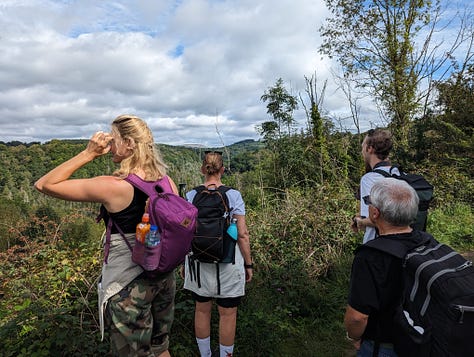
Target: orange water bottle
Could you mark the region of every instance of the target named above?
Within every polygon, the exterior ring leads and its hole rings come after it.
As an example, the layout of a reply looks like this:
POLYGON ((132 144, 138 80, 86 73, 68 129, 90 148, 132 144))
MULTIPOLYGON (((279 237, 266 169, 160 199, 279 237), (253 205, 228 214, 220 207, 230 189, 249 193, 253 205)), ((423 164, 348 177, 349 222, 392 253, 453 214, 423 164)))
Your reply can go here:
POLYGON ((144 213, 142 217, 142 221, 136 226, 136 240, 144 244, 145 242, 146 237, 150 229, 149 217, 149 213, 144 213))

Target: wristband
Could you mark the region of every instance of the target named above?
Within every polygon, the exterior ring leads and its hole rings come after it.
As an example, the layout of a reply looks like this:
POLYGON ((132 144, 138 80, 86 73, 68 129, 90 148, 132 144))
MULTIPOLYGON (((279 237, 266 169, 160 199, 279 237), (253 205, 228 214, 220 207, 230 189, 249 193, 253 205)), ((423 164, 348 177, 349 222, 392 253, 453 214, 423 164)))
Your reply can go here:
POLYGON ((354 338, 350 337, 347 331, 346 332, 346 338, 348 341, 355 342, 359 341, 361 340, 360 336, 359 338, 354 338))
POLYGON ((249 264, 244 263, 245 270, 246 269, 253 269, 253 263, 249 264))

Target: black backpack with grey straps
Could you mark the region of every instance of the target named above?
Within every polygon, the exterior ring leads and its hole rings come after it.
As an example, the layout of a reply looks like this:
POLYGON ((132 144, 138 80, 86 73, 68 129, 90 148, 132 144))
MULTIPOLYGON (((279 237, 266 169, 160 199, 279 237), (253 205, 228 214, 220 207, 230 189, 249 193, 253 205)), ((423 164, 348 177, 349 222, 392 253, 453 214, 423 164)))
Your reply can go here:
POLYGON ((386 162, 382 162, 376 165, 375 165, 372 171, 373 172, 383 175, 385 177, 390 177, 404 181, 414 188, 419 198, 418 212, 416 217, 416 221, 411 225, 414 229, 426 231, 427 222, 429 205, 433 198, 434 187, 421 175, 403 172, 401 168, 397 166, 391 166, 388 172, 377 168, 381 166, 385 166, 386 162), (399 170, 400 174, 392 173, 394 167, 399 170))
POLYGON ((414 234, 422 234, 422 244, 408 250, 402 239, 378 237, 362 246, 378 250, 402 259, 403 269, 403 296, 397 308, 394 319, 395 329, 394 341, 395 349, 399 356, 410 357, 426 357, 430 356, 441 357, 459 357, 474 356, 474 350, 471 345, 474 340, 474 268, 471 261, 467 260, 447 245, 437 242, 432 236, 425 232, 415 231, 414 234))
POLYGON ((235 263, 235 247, 236 241, 229 236, 227 232, 230 222, 230 213, 232 209, 229 205, 229 201, 226 192, 232 188, 223 185, 216 187, 213 185, 206 186, 202 185, 195 188, 196 194, 193 199, 192 203, 198 209, 198 213, 196 229, 192 243, 192 247, 193 259, 208 263, 235 263))
POLYGON ((197 224, 191 248, 192 252, 189 256, 189 271, 191 280, 196 280, 199 288, 201 287, 200 267, 200 263, 211 263, 215 264, 217 289, 219 296, 221 292, 220 275, 220 269, 219 264, 224 263, 230 263, 235 264, 235 249, 236 241, 230 237, 227 232, 230 222, 230 214, 232 209, 229 205, 229 201, 226 192, 232 188, 225 186, 210 185, 206 186, 202 185, 194 188, 196 194, 193 199, 192 203, 198 210, 197 224))

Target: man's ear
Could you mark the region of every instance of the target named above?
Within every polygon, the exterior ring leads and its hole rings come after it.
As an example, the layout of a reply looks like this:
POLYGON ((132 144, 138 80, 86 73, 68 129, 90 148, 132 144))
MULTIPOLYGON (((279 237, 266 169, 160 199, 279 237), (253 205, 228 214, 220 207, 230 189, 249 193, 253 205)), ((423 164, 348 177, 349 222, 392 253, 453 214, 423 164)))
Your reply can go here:
POLYGON ((372 205, 369 205, 369 218, 372 223, 375 223, 376 221, 380 216, 380 210, 372 205))

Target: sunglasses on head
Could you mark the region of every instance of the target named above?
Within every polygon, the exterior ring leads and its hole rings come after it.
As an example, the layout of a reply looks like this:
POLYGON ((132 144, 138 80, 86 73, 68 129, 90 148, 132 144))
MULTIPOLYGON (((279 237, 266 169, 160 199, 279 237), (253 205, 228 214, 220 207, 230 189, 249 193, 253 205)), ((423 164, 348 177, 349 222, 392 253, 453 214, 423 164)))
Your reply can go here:
POLYGON ((205 154, 206 155, 212 153, 219 154, 217 155, 222 155, 223 153, 222 151, 208 150, 204 152, 205 154))

